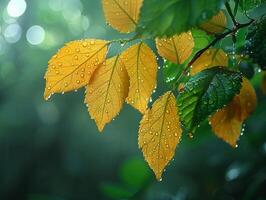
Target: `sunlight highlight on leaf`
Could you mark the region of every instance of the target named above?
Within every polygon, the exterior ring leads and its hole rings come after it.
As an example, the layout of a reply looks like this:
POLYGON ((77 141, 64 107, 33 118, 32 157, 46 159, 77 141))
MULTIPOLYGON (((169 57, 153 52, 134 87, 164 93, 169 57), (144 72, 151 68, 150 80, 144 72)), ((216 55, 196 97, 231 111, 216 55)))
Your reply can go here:
POLYGON ((129 93, 126 101, 131 105, 142 113, 144 113, 147 108, 148 101, 156 85, 157 77, 157 66, 156 57, 152 50, 145 44, 141 42, 141 43, 136 44, 129 48, 124 52, 122 53, 121 57, 128 73, 130 81, 129 93))
POLYGON ((123 64, 119 56, 115 56, 106 60, 107 61, 101 64, 95 72, 89 84, 86 89, 85 103, 88 104, 88 109, 91 116, 95 121, 98 127, 99 131, 103 130, 105 125, 113 119, 120 111, 128 93, 128 89, 129 85, 128 76, 123 64))
POLYGON ((130 32, 135 30, 139 17, 140 9, 142 5, 143 1, 144 0, 102 0, 103 7, 106 20, 112 27, 121 32, 124 33, 130 32))
POLYGON ((240 136, 242 124, 255 109, 257 104, 256 94, 254 88, 246 78, 243 79, 242 87, 239 94, 235 96, 231 103, 225 107, 214 114, 209 120, 211 124, 213 132, 220 138, 222 139, 233 147, 237 147, 237 142, 240 136))
POLYGON ((226 28, 227 23, 227 19, 223 11, 220 11, 217 15, 213 16, 210 20, 201 24, 200 27, 202 29, 208 33, 213 34, 222 33, 226 28))
POLYGON ((73 41, 68 43, 62 48, 50 59, 47 71, 45 75, 46 85, 44 95, 44 97, 47 101, 51 95, 55 93, 62 93, 78 89, 88 84, 89 81, 94 71, 100 63, 104 61, 106 56, 108 43, 107 41, 101 40, 88 39, 84 40, 73 41))
POLYGON ((206 69, 218 66, 227 66, 229 60, 227 55, 222 49, 218 49, 212 48, 206 51, 194 62, 190 71, 190 73, 192 76, 205 69, 206 69))
POLYGON ((172 37, 168 38, 156 39, 156 46, 158 50, 158 52, 161 56, 170 61, 177 64, 181 64, 185 62, 185 61, 192 53, 194 46, 194 40, 192 35, 190 31, 189 32, 183 33, 179 35, 176 35, 172 37))
POLYGON ((139 147, 142 151, 145 158, 149 165, 155 173, 157 179, 160 180, 164 169, 173 157, 175 153, 176 146, 180 141, 182 131, 179 120, 176 104, 176 99, 174 95, 170 92, 166 92, 165 94, 157 99, 152 106, 152 108, 146 111, 140 123, 139 134, 138 141, 139 147))

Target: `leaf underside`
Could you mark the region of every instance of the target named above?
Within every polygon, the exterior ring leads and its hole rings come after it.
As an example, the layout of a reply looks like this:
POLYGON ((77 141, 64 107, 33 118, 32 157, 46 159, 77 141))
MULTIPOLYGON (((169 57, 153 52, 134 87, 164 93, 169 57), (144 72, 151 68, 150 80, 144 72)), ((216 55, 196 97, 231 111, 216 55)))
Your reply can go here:
POLYGON ((225 0, 169 0, 165 1, 159 0, 151 0, 147 1, 144 1, 141 11, 140 18, 137 29, 137 32, 145 36, 152 36, 157 37, 170 36, 181 33, 187 31, 192 28, 215 15, 219 11, 222 4, 225 0))

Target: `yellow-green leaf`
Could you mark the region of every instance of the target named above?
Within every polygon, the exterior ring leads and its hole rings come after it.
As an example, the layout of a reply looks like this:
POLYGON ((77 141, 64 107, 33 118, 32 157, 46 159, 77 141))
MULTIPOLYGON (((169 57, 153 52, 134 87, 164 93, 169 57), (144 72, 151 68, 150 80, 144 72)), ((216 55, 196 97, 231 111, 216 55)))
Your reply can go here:
POLYGON ((103 8, 106 20, 112 27, 121 32, 124 33, 130 32, 135 30, 139 17, 140 9, 142 5, 143 1, 144 0, 102 0, 103 8))
POLYGON ((180 141, 182 131, 179 120, 178 113, 176 105, 176 99, 174 95, 170 92, 166 92, 165 94, 157 99, 152 106, 152 108, 147 110, 144 115, 140 123, 139 134, 138 141, 139 147, 142 151, 145 158, 151 168, 154 172, 158 180, 160 180, 164 169, 173 157, 175 153, 176 146, 180 141))
POLYGON ((86 88, 85 102, 88 106, 88 110, 91 116, 95 121, 98 127, 99 131, 103 130, 105 125, 111 121, 120 111, 128 93, 128 89, 129 85, 128 76, 123 64, 119 56, 115 56, 106 60, 106 61, 97 68, 89 84, 86 88))
POLYGON ((172 37, 168 38, 156 39, 156 46, 160 55, 166 59, 171 61, 172 62, 177 64, 181 64, 185 62, 192 53, 193 52, 194 44, 194 40, 192 35, 190 31, 189 32, 183 33, 179 35, 175 35, 172 37))
POLYGON ((209 120, 211 124, 213 132, 220 138, 222 139, 233 147, 237 147, 237 142, 240 136, 242 124, 247 118, 255 109, 257 104, 256 94, 254 88, 246 78, 243 78, 242 88, 241 89, 240 94, 236 95, 230 104, 215 113, 209 120))
POLYGON ((192 65, 191 71, 190 72, 192 76, 201 71, 208 68, 219 66, 227 66, 228 64, 228 57, 226 53, 221 49, 219 49, 211 48, 204 52, 192 65))
POLYGON ((44 95, 44 99, 49 99, 50 96, 55 93, 62 93, 78 89, 88 84, 89 81, 94 71, 100 63, 104 61, 106 56, 108 43, 107 41, 101 40, 88 39, 84 40, 73 41, 67 44, 62 48, 50 59, 47 71, 45 75, 46 85, 44 95))
POLYGON ((227 23, 227 19, 223 11, 220 11, 217 15, 213 16, 210 20, 201 24, 200 27, 202 29, 208 33, 213 34, 215 34, 223 32, 226 28, 227 23))
POLYGON ((156 57, 152 50, 144 43, 142 42, 137 44, 136 44, 131 47, 124 52, 123 52, 121 56, 129 76, 130 84, 128 97, 127 97, 126 101, 131 105, 142 113, 144 113, 147 108, 148 101, 156 85, 157 71, 157 66, 156 57))

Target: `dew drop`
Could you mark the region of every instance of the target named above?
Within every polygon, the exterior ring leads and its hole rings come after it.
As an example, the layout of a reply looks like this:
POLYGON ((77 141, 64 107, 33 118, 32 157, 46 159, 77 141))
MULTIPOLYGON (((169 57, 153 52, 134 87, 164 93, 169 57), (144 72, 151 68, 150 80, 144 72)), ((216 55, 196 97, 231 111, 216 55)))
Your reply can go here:
POLYGON ((87 42, 83 42, 82 45, 83 47, 87 47, 88 43, 87 42))

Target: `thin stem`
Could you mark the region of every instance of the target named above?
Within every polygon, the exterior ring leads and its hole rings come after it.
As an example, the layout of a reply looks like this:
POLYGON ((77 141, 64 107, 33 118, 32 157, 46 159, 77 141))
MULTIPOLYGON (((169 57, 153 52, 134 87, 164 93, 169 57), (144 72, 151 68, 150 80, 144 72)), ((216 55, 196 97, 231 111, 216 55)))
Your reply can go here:
POLYGON ((240 0, 236 0, 235 3, 234 12, 234 16, 236 16, 238 9, 240 0))
POLYGON ((228 2, 226 2, 225 5, 229 15, 230 16, 232 20, 234 25, 237 26, 238 26, 239 23, 237 22, 231 8, 228 2))
POLYGON ((126 44, 127 43, 135 40, 139 38, 136 36, 134 36, 134 37, 126 39, 114 39, 109 41, 110 45, 112 43, 116 43, 117 42, 126 44))
POLYGON ((190 69, 190 68, 199 57, 206 51, 211 47, 215 45, 218 42, 229 35, 233 35, 240 29, 248 26, 256 20, 252 20, 247 23, 243 24, 239 24, 231 30, 228 31, 223 33, 224 34, 217 35, 216 34, 215 39, 204 48, 198 51, 187 65, 183 71, 183 73, 178 77, 177 82, 178 83, 183 77, 187 75, 190 69))

